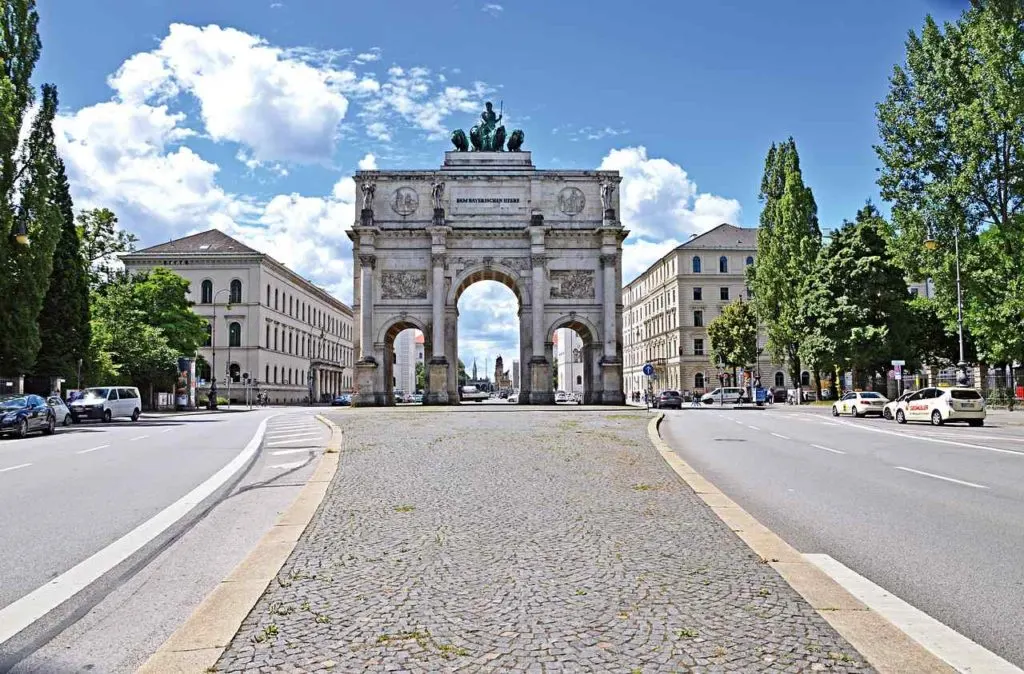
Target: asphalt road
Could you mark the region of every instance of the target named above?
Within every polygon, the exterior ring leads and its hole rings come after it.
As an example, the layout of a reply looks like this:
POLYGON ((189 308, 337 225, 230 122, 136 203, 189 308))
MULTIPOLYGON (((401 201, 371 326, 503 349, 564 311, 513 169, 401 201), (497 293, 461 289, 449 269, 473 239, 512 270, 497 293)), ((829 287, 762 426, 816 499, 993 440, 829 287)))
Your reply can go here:
POLYGON ((147 566, 115 581, 104 578, 87 591, 93 603, 83 608, 65 633, 31 634, 32 628, 0 646, 0 663, 10 663, 13 650, 20 658, 38 651, 14 671, 79 671, 79 666, 102 672, 133 671, 190 613, 212 587, 237 564, 299 491, 329 433, 308 410, 263 409, 242 413, 225 413, 74 426, 61 430, 54 436, 0 441, 0 609, 40 587, 138 526, 192 490, 235 458, 250 441, 263 420, 272 416, 261 451, 237 488, 192 530, 187 530, 147 566), (115 601, 103 603, 105 595, 121 593, 115 601))
POLYGON ((1004 425, 992 419, 984 427, 908 425, 877 419, 832 419, 827 408, 777 406, 766 411, 719 409, 668 411, 662 427, 663 437, 684 459, 751 514, 803 553, 826 554, 1014 664, 1024 667, 1024 427, 1004 425))

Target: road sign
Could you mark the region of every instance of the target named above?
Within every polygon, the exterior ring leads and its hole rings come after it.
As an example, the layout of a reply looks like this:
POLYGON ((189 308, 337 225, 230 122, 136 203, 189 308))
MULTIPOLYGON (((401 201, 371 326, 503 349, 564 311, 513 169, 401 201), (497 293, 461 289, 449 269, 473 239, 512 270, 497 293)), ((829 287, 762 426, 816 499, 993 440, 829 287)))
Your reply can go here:
POLYGON ((644 375, 650 377, 654 375, 655 371, 653 365, 647 362, 643 367, 642 371, 644 375))
POLYGON ((894 367, 901 367, 906 365, 905 360, 892 360, 891 363, 894 367))

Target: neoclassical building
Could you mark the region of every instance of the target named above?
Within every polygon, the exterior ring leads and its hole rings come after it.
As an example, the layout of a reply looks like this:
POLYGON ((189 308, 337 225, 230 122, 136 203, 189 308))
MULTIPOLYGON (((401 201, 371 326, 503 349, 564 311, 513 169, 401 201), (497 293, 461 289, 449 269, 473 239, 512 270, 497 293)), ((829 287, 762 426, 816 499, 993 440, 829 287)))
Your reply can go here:
MULTIPOLYGON (((652 265, 624 288, 624 370, 626 394, 646 391, 648 382, 642 370, 647 362, 654 367, 657 378, 653 385, 655 393, 665 389, 703 393, 718 387, 718 369, 711 361, 707 327, 730 302, 749 299, 746 282, 746 268, 754 263, 757 252, 757 229, 722 224, 678 246, 652 265)), ((772 363, 765 359, 760 365, 763 385, 789 389, 793 384, 783 365, 772 363)), ((810 373, 806 372, 806 384, 810 385, 810 373)), ((762 332, 759 345, 766 340, 762 332)))
POLYGON ((314 400, 322 400, 353 388, 353 316, 351 308, 269 256, 247 246, 216 229, 210 230, 120 256, 130 273, 162 266, 189 280, 193 310, 208 320, 211 330, 210 340, 199 351, 210 367, 196 376, 204 381, 200 393, 208 392, 211 375, 217 374, 218 396, 244 403, 247 379, 273 403, 302 403, 312 394, 314 400))

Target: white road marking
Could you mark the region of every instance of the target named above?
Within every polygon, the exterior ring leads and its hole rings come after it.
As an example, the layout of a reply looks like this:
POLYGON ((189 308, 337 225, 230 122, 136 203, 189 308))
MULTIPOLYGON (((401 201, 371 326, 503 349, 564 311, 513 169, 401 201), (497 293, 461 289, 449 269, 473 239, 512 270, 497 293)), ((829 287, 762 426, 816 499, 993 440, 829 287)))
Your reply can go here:
POLYGON ((982 489, 988 489, 989 487, 980 484, 964 481, 957 479, 901 466, 895 466, 896 469, 905 471, 962 485, 982 489))
POLYGON ((272 452, 270 454, 273 456, 289 455, 290 454, 306 453, 310 451, 309 449, 305 448, 300 448, 298 449, 291 449, 272 452))
POLYGON ((99 450, 100 449, 106 448, 110 446, 109 444, 105 444, 91 448, 77 451, 76 454, 84 454, 99 450))
POLYGON ((306 432, 298 433, 291 432, 267 434, 267 439, 272 439, 278 437, 289 437, 293 438, 302 437, 317 436, 321 435, 321 431, 316 430, 306 432))
POLYGON ((170 428, 160 431, 160 434, 164 434, 172 432, 178 429, 173 428, 170 428))
POLYGON ((299 467, 304 465, 308 462, 304 461, 297 461, 299 462, 294 462, 275 465, 268 466, 271 468, 276 469, 280 469, 285 470, 299 467))
POLYGON ((832 449, 821 445, 815 444, 811 444, 811 446, 822 450, 838 454, 846 454, 846 452, 841 450, 832 449))
POLYGON ((820 424, 831 426, 838 426, 839 424, 834 422, 828 421, 819 421, 820 424))
POLYGON ((756 431, 760 431, 760 428, 757 427, 752 425, 748 425, 749 428, 756 431))
POLYGON ((803 554, 805 558, 824 572, 867 606, 888 620, 930 652, 960 672, 984 672, 988 674, 1022 674, 1022 670, 877 585, 825 554, 803 554))
POLYGON ((150 437, 147 435, 140 435, 142 436, 137 436, 129 440, 130 442, 133 441, 144 439, 150 437))
POLYGON ((984 450, 1015 455, 1024 456, 1024 451, 1004 449, 937 438, 917 435, 886 430, 848 422, 839 422, 849 427, 861 429, 866 431, 886 434, 906 438, 911 438, 924 441, 984 450))
POLYGON ((276 447, 283 446, 300 443, 311 444, 315 444, 313 440, 306 438, 307 439, 287 440, 283 440, 271 442, 267 442, 267 447, 276 447))
POLYGON ((52 580, 0 610, 0 645, 5 642, 78 593, 168 529, 224 484, 258 451, 269 419, 273 416, 263 420, 245 448, 220 470, 180 499, 122 537, 52 580))
POLYGON ((22 464, 0 469, 0 473, 5 472, 11 471, 33 465, 32 463, 26 463, 22 464))
POLYGON ((788 440, 792 439, 788 437, 774 432, 771 432, 770 434, 781 439, 788 440))

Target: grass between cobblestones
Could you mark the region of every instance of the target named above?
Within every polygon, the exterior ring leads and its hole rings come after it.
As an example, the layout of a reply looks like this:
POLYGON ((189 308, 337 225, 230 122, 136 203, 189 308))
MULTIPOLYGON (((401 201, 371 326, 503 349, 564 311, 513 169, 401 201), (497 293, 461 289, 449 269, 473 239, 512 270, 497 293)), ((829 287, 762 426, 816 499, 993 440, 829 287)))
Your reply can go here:
POLYGON ((844 640, 766 564, 750 551, 661 460, 646 438, 646 413, 576 411, 495 413, 459 410, 426 414, 399 409, 355 409, 331 416, 346 433, 339 471, 319 511, 279 575, 249 615, 216 667, 220 672, 433 671, 621 671, 626 672, 801 671, 872 672, 844 640))

